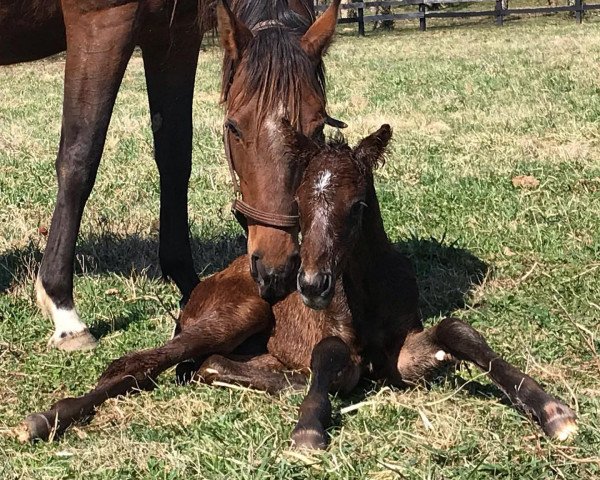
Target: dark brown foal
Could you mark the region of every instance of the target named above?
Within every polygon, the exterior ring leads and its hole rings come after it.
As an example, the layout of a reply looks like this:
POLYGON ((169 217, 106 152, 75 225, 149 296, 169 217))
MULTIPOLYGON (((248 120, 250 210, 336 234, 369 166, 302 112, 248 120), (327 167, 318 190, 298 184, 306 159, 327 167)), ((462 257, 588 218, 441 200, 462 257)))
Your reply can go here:
POLYGON ((273 392, 289 387, 298 388, 306 384, 308 371, 313 371, 309 391, 300 408, 300 416, 292 435, 293 442, 299 447, 324 448, 327 444, 326 429, 331 419, 330 391, 352 391, 362 374, 398 385, 412 384, 426 377, 443 364, 455 360, 468 360, 486 372, 516 405, 533 414, 547 435, 564 440, 576 430, 575 414, 566 406, 545 392, 533 379, 501 359, 472 327, 455 318, 449 318, 424 331, 418 311, 418 289, 410 262, 393 248, 385 233, 373 182, 373 170, 381 159, 391 135, 390 127, 385 125, 353 149, 340 141, 320 148, 285 124, 280 127, 287 142, 304 145, 303 160, 309 162, 297 195, 303 238, 301 250, 302 264, 298 277, 298 290, 271 307, 256 294, 252 279, 243 264, 248 260, 241 256, 226 269, 203 282, 195 289, 178 326, 176 337, 162 347, 128 355, 112 363, 93 391, 79 398, 61 400, 47 412, 31 415, 24 422, 21 433, 22 439, 49 438, 53 428, 59 433, 77 419, 88 415, 107 398, 142 388, 152 388, 156 376, 170 366, 187 359, 195 359, 200 366, 196 373, 196 379, 209 383, 217 380, 245 385, 273 392), (238 348, 261 332, 268 340, 255 355, 240 357, 238 348))

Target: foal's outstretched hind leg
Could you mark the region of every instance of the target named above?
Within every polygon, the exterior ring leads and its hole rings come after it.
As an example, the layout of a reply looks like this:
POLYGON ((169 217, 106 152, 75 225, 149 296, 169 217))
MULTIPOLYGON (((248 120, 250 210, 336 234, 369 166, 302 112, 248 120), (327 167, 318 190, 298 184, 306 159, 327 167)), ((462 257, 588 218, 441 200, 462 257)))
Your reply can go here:
MULTIPOLYGON (((66 398, 53 405, 49 411, 31 415, 26 418, 17 433, 22 441, 38 439, 47 440, 56 434, 60 434, 71 424, 92 414, 96 408, 109 398, 141 390, 153 389, 155 378, 163 371, 185 360, 213 354, 217 352, 229 353, 249 338, 269 326, 271 319, 268 304, 259 300, 244 304, 244 315, 220 315, 219 311, 209 310, 196 316, 184 315, 185 322, 181 332, 163 346, 153 349, 128 354, 112 362, 100 378, 94 390, 78 398, 66 398)), ((236 300, 243 303, 243 293, 236 300)), ((198 290, 198 296, 202 298, 202 291, 198 290)), ((211 284, 208 280, 204 285, 211 284)))
POLYGON ((97 386, 87 394, 76 398, 65 398, 55 403, 48 411, 29 415, 17 430, 18 437, 22 441, 28 441, 36 439, 47 440, 55 435, 59 435, 74 423, 93 414, 96 408, 110 398, 142 390, 151 390, 158 375, 175 364, 196 354, 198 347, 202 345, 192 336, 185 335, 174 338, 163 346, 156 348, 128 354, 112 362, 105 371, 98 381, 97 386))
POLYGON ((409 360, 415 354, 419 356, 425 352, 434 359, 430 360, 430 367, 444 363, 449 355, 457 359, 470 361, 489 374, 494 383, 507 395, 513 404, 534 415, 547 435, 560 440, 565 440, 576 431, 576 415, 571 409, 543 390, 536 381, 504 360, 490 348, 483 336, 469 325, 456 318, 446 318, 439 324, 425 331, 408 335, 407 342, 400 352, 398 370, 409 378, 415 373, 424 374, 419 365, 411 364, 409 360))
POLYGON ((95 340, 79 317, 73 301, 73 267, 76 241, 84 208, 94 183, 114 103, 124 71, 134 47, 138 10, 137 2, 82 14, 80 2, 62 1, 67 30, 67 50, 62 124, 60 144, 56 165, 58 184, 58 193, 46 247, 36 284, 37 303, 52 319, 56 328, 48 345, 65 350, 89 349, 95 346, 95 340))

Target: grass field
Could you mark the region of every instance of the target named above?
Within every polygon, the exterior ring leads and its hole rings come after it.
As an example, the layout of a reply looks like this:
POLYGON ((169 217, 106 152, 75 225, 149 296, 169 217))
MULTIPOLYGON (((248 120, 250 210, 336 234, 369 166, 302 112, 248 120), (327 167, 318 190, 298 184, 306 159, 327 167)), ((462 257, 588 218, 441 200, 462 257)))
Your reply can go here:
MULTIPOLYGON (((312 455, 291 451, 289 440, 301 394, 271 396, 250 391, 201 386, 175 387, 172 373, 162 376, 156 391, 113 401, 103 406, 89 426, 74 428, 58 442, 21 446, 10 432, 29 412, 45 409, 59 398, 88 391, 109 360, 131 350, 154 346, 168 338, 178 298, 174 286, 161 282, 157 265, 158 178, 154 164, 140 56, 133 58, 119 96, 97 182, 86 211, 78 247, 75 292, 79 310, 101 342, 95 352, 67 354, 45 349, 51 326, 34 305, 33 282, 45 241, 37 227, 49 225, 56 189, 53 165, 59 137, 63 58, 0 69, 0 439, 0 478, 199 478, 222 479, 273 478, 584 479, 600 478, 600 298, 600 24, 595 16, 579 27, 565 16, 514 21, 495 29, 489 19, 457 28, 432 28, 423 35, 407 24, 393 34, 357 38, 342 31, 327 60, 330 113, 348 123, 347 137, 354 142, 386 121, 396 130, 387 165, 377 173, 377 184, 388 234, 416 263, 423 294, 422 306, 429 325, 451 311, 481 330, 495 348, 572 406, 580 416, 580 433, 572 443, 562 444, 545 439, 536 425, 503 402, 502 397, 478 371, 465 369, 439 378, 429 386, 400 391, 366 383, 354 397, 335 399, 336 409, 365 401, 360 408, 336 416, 330 450, 312 455), (540 181, 534 188, 514 187, 511 178, 530 174, 540 181)), ((226 209, 232 192, 220 138, 222 111, 218 104, 220 51, 208 41, 198 71, 195 113, 194 164, 191 186, 191 218, 197 269, 205 276, 226 264, 244 248, 239 229, 226 209)))

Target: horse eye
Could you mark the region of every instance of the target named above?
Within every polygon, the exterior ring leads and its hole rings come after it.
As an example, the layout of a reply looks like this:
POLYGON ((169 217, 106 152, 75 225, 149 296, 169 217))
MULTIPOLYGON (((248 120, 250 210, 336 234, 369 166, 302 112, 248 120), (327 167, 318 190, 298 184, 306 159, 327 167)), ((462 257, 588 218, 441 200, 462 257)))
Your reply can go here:
POLYGON ((242 137, 241 133, 238 126, 237 125, 233 120, 227 120, 226 125, 227 129, 238 139, 241 139, 242 137))
POLYGON ((357 215, 362 212, 363 208, 367 207, 367 204, 363 201, 362 200, 354 203, 351 208, 351 214, 353 215, 357 215))
POLYGON ((322 124, 316 128, 313 132, 311 136, 313 140, 321 142, 325 142, 324 129, 324 124, 322 124))

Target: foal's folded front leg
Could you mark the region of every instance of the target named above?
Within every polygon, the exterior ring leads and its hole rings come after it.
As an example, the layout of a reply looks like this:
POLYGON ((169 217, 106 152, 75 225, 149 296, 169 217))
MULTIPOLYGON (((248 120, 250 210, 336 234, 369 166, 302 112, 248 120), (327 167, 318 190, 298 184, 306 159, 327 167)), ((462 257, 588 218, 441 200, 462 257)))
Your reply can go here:
POLYGON ((327 435, 325 430, 331 422, 331 403, 329 399, 329 392, 339 390, 347 392, 354 388, 359 378, 359 367, 352 362, 350 350, 346 343, 338 337, 327 337, 319 342, 313 350, 311 361, 312 378, 309 390, 300 407, 300 413, 298 422, 292 433, 292 442, 297 448, 320 449, 326 448, 328 443, 327 435))

